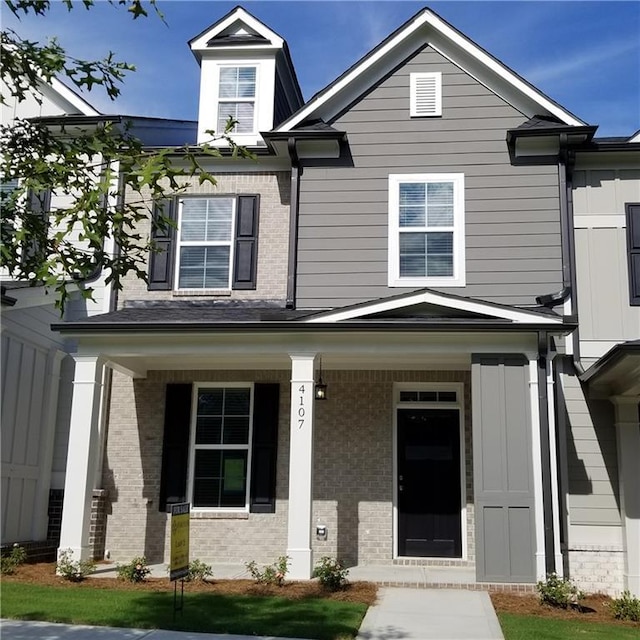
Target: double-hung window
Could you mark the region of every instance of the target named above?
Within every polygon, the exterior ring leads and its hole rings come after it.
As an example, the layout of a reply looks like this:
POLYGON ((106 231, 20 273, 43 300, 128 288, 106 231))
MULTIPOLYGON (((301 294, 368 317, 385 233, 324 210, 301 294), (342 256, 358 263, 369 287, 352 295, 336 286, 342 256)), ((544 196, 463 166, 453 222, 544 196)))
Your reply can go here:
POLYGON ((255 132, 256 80, 256 66, 225 66, 220 68, 218 95, 217 132, 223 132, 229 117, 233 118, 237 123, 231 132, 239 134, 250 134, 255 132))
POLYGON ((394 174, 389 176, 389 286, 396 287, 465 286, 464 199, 464 174, 394 174))
POLYGON ((177 289, 230 289, 231 267, 233 256, 233 244, 235 221, 236 198, 219 198, 187 198, 180 201, 179 206, 178 233, 179 246, 177 276, 177 289))
POLYGON ((248 509, 249 497, 249 457, 252 426, 252 386, 247 384, 207 384, 195 386, 195 408, 193 415, 191 462, 191 503, 195 509, 248 509))

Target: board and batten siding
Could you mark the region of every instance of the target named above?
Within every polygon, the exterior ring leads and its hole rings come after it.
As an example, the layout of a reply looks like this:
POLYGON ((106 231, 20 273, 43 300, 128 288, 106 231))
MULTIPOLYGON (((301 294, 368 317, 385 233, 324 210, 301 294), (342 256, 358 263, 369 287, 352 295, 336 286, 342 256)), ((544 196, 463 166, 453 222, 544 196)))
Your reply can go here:
POLYGON ((511 167, 506 142, 506 131, 525 122, 525 116, 432 49, 426 48, 392 73, 331 124, 347 133, 354 167, 306 167, 301 181, 297 281, 297 303, 299 308, 331 308, 404 293, 417 288, 388 288, 388 175, 399 173, 463 173, 465 177, 466 239, 466 287, 437 288, 446 292, 509 304, 535 304, 535 296, 559 290, 562 286, 558 175, 556 166, 511 167), (443 113, 441 118, 409 118, 409 74, 422 71, 442 71, 443 113))
MULTIPOLYGON (((601 356, 611 347, 610 343, 638 339, 640 335, 640 307, 630 305, 625 208, 626 203, 640 203, 640 168, 609 168, 604 164, 599 166, 578 169, 574 173, 574 215, 576 250, 576 270, 580 324, 580 337, 582 342, 604 341, 602 353, 589 350, 592 355, 601 356)), ((640 166, 640 153, 635 160, 640 166)))

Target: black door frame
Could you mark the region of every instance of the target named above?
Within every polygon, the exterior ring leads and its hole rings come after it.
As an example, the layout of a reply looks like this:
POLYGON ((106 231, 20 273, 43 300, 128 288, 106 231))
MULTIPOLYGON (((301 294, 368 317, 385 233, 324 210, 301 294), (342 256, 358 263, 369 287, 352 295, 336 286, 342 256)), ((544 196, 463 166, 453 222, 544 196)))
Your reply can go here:
MULTIPOLYGON (((399 529, 398 525, 399 517, 398 472, 398 410, 405 409, 457 409, 459 418, 459 432, 460 482, 460 518, 462 555, 456 560, 468 560, 466 488, 465 421, 465 413, 464 398, 465 386, 463 382, 441 383, 422 383, 398 383, 394 384, 393 401, 393 513, 393 558, 398 559, 408 557, 399 555, 399 529), (400 401, 400 391, 456 391, 456 402, 443 402, 439 401, 425 402, 400 401)), ((433 558, 440 560, 444 558, 433 558)))

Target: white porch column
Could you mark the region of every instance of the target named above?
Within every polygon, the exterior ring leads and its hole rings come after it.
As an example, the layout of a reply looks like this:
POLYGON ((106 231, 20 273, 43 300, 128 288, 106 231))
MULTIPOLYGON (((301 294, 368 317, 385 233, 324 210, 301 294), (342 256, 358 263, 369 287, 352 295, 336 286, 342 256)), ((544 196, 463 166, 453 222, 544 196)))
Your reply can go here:
POLYGON ((534 491, 535 541, 535 553, 536 575, 537 580, 544 580, 546 576, 544 516, 544 507, 541 450, 540 422, 538 372, 537 354, 530 354, 529 359, 529 374, 531 419, 532 464, 534 491))
POLYGON ((639 401, 637 397, 615 397, 611 399, 615 406, 615 421, 617 436, 617 444, 620 502, 625 552, 624 585, 635 597, 640 596, 640 475, 638 471, 638 461, 640 457, 640 432, 639 401))
POLYGON ((314 368, 315 354, 303 353, 290 354, 292 365, 291 390, 290 443, 288 522, 288 534, 287 555, 291 558, 289 574, 292 579, 310 579, 312 572, 311 537, 311 526, 313 479, 313 431, 314 409, 314 368))
POLYGON ((60 544, 59 551, 71 549, 75 560, 85 559, 89 557, 89 533, 92 497, 96 467, 99 453, 99 418, 104 366, 102 360, 97 356, 74 356, 75 366, 66 473, 60 544))

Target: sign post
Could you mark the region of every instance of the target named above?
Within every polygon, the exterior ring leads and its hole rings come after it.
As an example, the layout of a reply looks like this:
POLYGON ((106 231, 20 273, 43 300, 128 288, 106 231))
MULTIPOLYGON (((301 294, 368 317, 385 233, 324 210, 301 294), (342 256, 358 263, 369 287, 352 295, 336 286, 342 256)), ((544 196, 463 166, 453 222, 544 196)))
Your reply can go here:
POLYGON ((188 574, 189 570, 189 537, 190 515, 190 503, 180 503, 172 505, 171 510, 171 540, 170 563, 170 581, 174 581, 174 619, 176 611, 183 611, 184 579, 188 574), (180 604, 178 607, 177 596, 177 580, 181 580, 181 593, 180 604))

